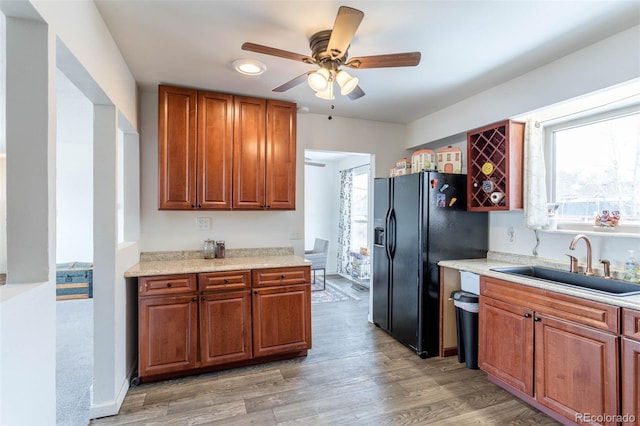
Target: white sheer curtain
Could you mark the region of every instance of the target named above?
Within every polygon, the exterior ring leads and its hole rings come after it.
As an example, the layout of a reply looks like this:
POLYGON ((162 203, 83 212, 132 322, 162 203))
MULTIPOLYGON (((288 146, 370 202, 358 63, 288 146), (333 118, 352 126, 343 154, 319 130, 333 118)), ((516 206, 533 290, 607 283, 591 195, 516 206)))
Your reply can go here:
POLYGON ((549 220, 547 208, 546 173, 544 151, 544 130, 542 124, 538 122, 535 118, 529 118, 526 122, 525 126, 524 157, 524 208, 525 224, 528 228, 537 229, 542 229, 549 226, 549 220))
POLYGON ((352 205, 353 171, 350 169, 340 171, 341 183, 340 196, 338 240, 337 273, 349 274, 350 256, 349 256, 351 241, 351 217, 352 205))

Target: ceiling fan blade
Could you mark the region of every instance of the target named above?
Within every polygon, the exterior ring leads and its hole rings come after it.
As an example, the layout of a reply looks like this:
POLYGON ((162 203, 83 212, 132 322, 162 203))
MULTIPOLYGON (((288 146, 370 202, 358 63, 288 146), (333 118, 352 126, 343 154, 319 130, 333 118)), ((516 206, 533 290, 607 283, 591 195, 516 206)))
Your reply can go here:
POLYGON ((306 55, 299 54, 271 47, 248 42, 244 42, 242 46, 243 50, 279 57, 307 63, 316 63, 315 59, 306 55))
POLYGON ((408 52, 404 53, 392 54, 350 58, 348 62, 343 65, 356 69, 373 68, 396 67, 417 66, 420 62, 421 56, 421 52, 408 52))
POLYGON ((365 92, 361 89, 359 85, 355 87, 353 91, 350 92, 347 96, 348 96, 350 100, 355 100, 365 95, 365 92))
POLYGON ((273 89, 272 91, 277 92, 283 92, 288 90, 302 83, 307 80, 308 75, 315 71, 310 71, 296 77, 281 85, 273 89))
POLYGON ((363 12, 359 10, 344 6, 341 6, 336 17, 327 48, 328 53, 334 58, 340 58, 344 56, 364 16, 363 12))

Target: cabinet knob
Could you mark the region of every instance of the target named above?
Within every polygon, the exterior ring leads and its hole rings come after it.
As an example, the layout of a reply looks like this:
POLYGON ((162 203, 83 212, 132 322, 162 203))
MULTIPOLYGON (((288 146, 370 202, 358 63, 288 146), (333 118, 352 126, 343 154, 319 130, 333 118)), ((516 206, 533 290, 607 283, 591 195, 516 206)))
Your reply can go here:
POLYGON ((197 207, 200 208, 203 206, 200 204, 198 204, 197 207))
POLYGON ((228 284, 229 280, 228 282, 228 279, 224 279, 224 284, 228 284))
POLYGON ((191 300, 192 302, 196 302, 197 298, 195 297, 194 296, 191 300))
POLYGON ((167 283, 166 285, 169 289, 170 287, 171 289, 172 285, 171 283, 167 283))
POLYGON ((258 293, 258 291, 256 290, 254 290, 254 294, 257 295, 258 293))
POLYGON ((201 296, 201 301, 205 301, 205 296, 201 296))
POLYGON ((266 208, 269 209, 272 207, 269 205, 267 205, 266 208))
POLYGON ((525 313, 524 316, 524 318, 529 318, 532 316, 528 313, 525 313))
POLYGON ((191 208, 195 208, 196 207, 193 203, 191 206, 191 208))
POLYGON ((538 317, 534 317, 534 322, 540 322, 541 320, 542 319, 538 317))
POLYGON ((285 279, 286 277, 285 273, 284 275, 283 273, 281 276, 281 279, 285 279))

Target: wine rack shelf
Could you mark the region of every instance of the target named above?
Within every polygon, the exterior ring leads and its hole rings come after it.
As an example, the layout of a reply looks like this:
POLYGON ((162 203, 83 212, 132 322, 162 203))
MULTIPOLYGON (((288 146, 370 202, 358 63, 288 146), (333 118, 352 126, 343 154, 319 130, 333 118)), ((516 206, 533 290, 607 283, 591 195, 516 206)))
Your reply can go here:
POLYGON ((468 132, 467 136, 468 160, 468 172, 467 205, 468 210, 476 211, 515 210, 523 208, 522 183, 524 132, 524 123, 510 120, 505 120, 468 132))

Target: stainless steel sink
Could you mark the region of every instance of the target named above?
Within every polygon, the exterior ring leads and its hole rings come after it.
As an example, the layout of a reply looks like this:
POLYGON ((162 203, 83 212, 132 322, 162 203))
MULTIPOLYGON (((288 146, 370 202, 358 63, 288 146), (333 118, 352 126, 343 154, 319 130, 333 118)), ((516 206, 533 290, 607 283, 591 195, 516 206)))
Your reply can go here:
POLYGON ((601 277, 591 276, 565 271, 533 266, 522 266, 518 267, 495 268, 490 270, 499 272, 547 281, 562 285, 570 286, 592 291, 614 296, 627 296, 640 294, 640 285, 612 279, 605 279, 601 277))

